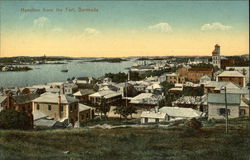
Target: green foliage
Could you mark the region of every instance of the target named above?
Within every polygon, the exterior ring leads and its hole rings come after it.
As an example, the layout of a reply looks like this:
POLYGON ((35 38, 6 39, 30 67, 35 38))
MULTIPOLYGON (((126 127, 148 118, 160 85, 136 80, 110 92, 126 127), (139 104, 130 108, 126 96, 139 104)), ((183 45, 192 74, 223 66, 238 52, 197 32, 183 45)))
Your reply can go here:
POLYGON ((175 101, 183 95, 180 93, 175 93, 167 92, 165 95, 165 100, 166 98, 165 103, 167 106, 172 106, 172 102, 175 101))
MULTIPOLYGON (((186 160, 244 160, 249 159, 249 141, 249 132, 247 132, 247 125, 249 121, 245 120, 243 124, 237 124, 230 126, 232 130, 226 135, 223 126, 218 126, 202 128, 201 131, 182 126, 163 128, 159 127, 151 128, 144 127, 136 128, 95 129, 88 129, 60 130, 38 131, 30 131, 0 130, 0 151, 1 159, 23 159, 27 160, 40 159, 52 160, 71 159, 78 160, 101 159, 115 160, 122 159, 161 160, 165 159, 186 160), (65 150, 70 152, 68 154, 64 154, 65 150), (236 130, 237 126, 240 128, 236 130)), ((116 121, 119 122, 118 118, 116 121)))
POLYGON ((137 113, 136 110, 136 108, 132 106, 128 105, 130 106, 120 105, 122 106, 117 106, 114 111, 115 111, 115 114, 118 114, 122 116, 123 116, 126 120, 128 116, 131 115, 132 118, 132 114, 137 113))
POLYGON ((139 81, 145 79, 141 76, 140 76, 138 72, 131 72, 130 70, 130 80, 135 81, 139 81))
POLYGON ((184 87, 182 93, 184 96, 203 96, 204 94, 204 88, 202 87, 184 87))
POLYGON ((112 82, 119 83, 126 82, 128 77, 128 75, 127 74, 123 72, 118 72, 120 73, 107 73, 106 72, 105 77, 111 78, 112 80, 112 82))
POLYGON ((31 119, 24 113, 13 110, 2 110, 0 113, 0 128, 3 129, 29 129, 33 127, 32 125, 31 127, 31 119))
POLYGON ((128 61, 126 59, 118 58, 106 58, 102 59, 93 60, 90 62, 104 62, 117 63, 124 61, 128 61))
POLYGON ((163 87, 163 91, 164 93, 168 92, 168 90, 172 88, 173 86, 174 88, 174 84, 170 83, 166 81, 162 82, 159 84, 163 87))
POLYGON ((96 107, 96 111, 102 113, 100 114, 104 114, 105 118, 109 118, 107 116, 107 114, 110 110, 110 106, 111 105, 107 104, 106 99, 102 97, 101 100, 100 104, 96 103, 97 104, 94 104, 95 109, 96 107))

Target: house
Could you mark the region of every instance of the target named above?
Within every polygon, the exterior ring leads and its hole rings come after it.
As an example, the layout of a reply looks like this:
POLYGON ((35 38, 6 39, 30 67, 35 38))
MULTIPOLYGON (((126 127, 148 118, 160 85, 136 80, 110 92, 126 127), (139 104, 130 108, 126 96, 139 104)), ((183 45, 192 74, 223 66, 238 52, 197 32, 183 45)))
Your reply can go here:
POLYGON ((206 75, 205 75, 201 77, 199 82, 200 84, 204 84, 210 82, 212 80, 210 76, 206 75))
POLYGON ((158 80, 158 76, 149 76, 151 77, 146 77, 145 80, 147 82, 157 82, 158 80))
POLYGON ((0 95, 0 112, 3 108, 5 104, 6 106, 7 100, 7 96, 4 96, 0 95))
POLYGON ((183 90, 183 84, 176 83, 174 87, 169 89, 169 92, 176 93, 182 92, 183 90))
POLYGON ((78 90, 78 86, 76 84, 72 83, 65 82, 67 83, 63 83, 61 90, 61 94, 72 94, 76 92, 78 90))
POLYGON ((161 84, 161 82, 165 82, 167 80, 167 76, 168 75, 164 74, 158 77, 158 80, 161 84))
POLYGON ((178 75, 180 74, 174 73, 170 73, 172 74, 167 74, 167 82, 170 83, 174 84, 179 83, 185 83, 185 77, 183 76, 178 75))
POLYGON ((190 108, 204 112, 208 111, 207 110, 207 96, 205 95, 201 96, 183 96, 178 99, 177 100, 172 102, 172 106, 176 106, 186 108, 190 108))
POLYGON ((205 113, 195 110, 191 108, 172 107, 165 106, 161 108, 160 107, 159 112, 164 113, 166 113, 167 117, 167 120, 171 121, 172 120, 186 119, 199 118, 203 117, 205 114, 205 113))
POLYGON ((3 109, 7 109, 14 110, 25 113, 30 119, 30 126, 33 126, 33 122, 32 105, 32 100, 40 96, 37 94, 35 94, 31 93, 33 94, 16 95, 9 94, 6 99, 4 104, 3 105, 3 109))
POLYGON ((241 67, 237 67, 239 66, 235 67, 226 67, 226 70, 232 71, 235 70, 233 71, 238 71, 246 77, 246 84, 249 83, 249 68, 250 70, 249 66, 243 67, 245 66, 241 67))
POLYGON ((177 70, 177 74, 181 77, 185 77, 183 78, 187 81, 190 81, 196 83, 198 83, 201 77, 204 77, 202 76, 207 75, 211 77, 214 75, 212 75, 213 73, 213 68, 192 68, 186 67, 182 67, 177 70))
POLYGON ((240 109, 240 116, 250 116, 250 111, 249 104, 248 104, 243 100, 245 99, 241 99, 240 106, 239 111, 240 109))
POLYGON ((68 125, 66 123, 57 121, 45 114, 37 110, 33 112, 34 118, 34 128, 41 128, 39 129, 46 128, 54 129, 59 128, 64 128, 68 125))
POLYGON ((89 102, 89 95, 93 94, 94 93, 96 92, 92 89, 82 89, 77 92, 72 95, 80 101, 78 102, 85 103, 89 102))
POLYGON ((241 73, 237 71, 224 71, 216 77, 216 81, 220 82, 221 81, 228 82, 232 82, 239 85, 241 87, 245 87, 246 85, 245 76, 241 73))
POLYGON ((112 79, 108 77, 107 77, 103 79, 103 83, 111 83, 112 81, 112 79))
MULTIPOLYGON (((223 93, 209 93, 208 96, 208 118, 210 119, 214 118, 215 119, 224 119, 226 114, 226 109, 225 94, 223 93)), ((241 100, 240 95, 238 94, 227 93, 226 96, 227 101, 227 105, 228 111, 227 109, 228 114, 228 118, 235 118, 239 117, 240 110, 240 106, 241 100)))
POLYGON ((141 124, 152 123, 157 123, 162 122, 167 120, 167 116, 166 113, 151 111, 143 111, 140 117, 141 121, 141 124))
POLYGON ((92 107, 79 103, 79 118, 80 122, 86 122, 94 118, 94 109, 92 107))
POLYGON ((81 84, 92 84, 94 80, 93 77, 79 77, 75 79, 74 78, 73 83, 74 83, 78 85, 81 84))
POLYGON ((239 89, 239 86, 231 82, 226 82, 222 81, 216 82, 218 81, 211 81, 204 84, 204 93, 221 93, 222 90, 226 87, 228 89, 239 89))
POLYGON ((79 108, 78 101, 77 99, 71 96, 63 94, 64 95, 58 94, 48 93, 44 93, 39 97, 33 100, 33 112, 39 111, 48 116, 54 119, 54 120, 62 122, 63 121, 67 120, 68 125, 70 123, 74 125, 77 120, 78 122, 78 112, 79 108))
POLYGON ((147 86, 145 91, 147 92, 145 93, 154 93, 158 91, 159 92, 163 91, 162 90, 162 86, 158 83, 152 83, 151 85, 147 86))
POLYGON ((158 105, 159 102, 164 99, 164 96, 160 95, 156 95, 152 93, 142 93, 138 95, 130 99, 130 100, 129 104, 133 106, 137 106, 143 108, 152 108, 158 105))
POLYGON ((213 68, 192 68, 188 69, 186 80, 187 79, 189 81, 196 83, 198 83, 201 77, 205 76, 203 75, 207 75, 211 77, 212 77, 213 73, 213 68))
POLYGON ((100 104, 102 103, 102 99, 106 100, 105 101, 105 103, 112 104, 118 102, 122 99, 122 93, 109 90, 103 90, 105 91, 100 91, 92 94, 90 95, 89 96, 89 100, 90 100, 92 104, 100 104))

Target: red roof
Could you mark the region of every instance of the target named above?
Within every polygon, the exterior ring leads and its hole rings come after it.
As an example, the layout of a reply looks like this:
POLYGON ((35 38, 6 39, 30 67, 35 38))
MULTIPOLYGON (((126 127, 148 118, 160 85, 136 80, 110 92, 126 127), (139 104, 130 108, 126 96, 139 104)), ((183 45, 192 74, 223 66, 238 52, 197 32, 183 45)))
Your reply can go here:
POLYGON ((220 54, 216 51, 218 50, 215 50, 211 53, 214 54, 220 54))
POLYGON ((213 68, 191 68, 187 70, 193 72, 207 71, 212 72, 213 70, 213 68))

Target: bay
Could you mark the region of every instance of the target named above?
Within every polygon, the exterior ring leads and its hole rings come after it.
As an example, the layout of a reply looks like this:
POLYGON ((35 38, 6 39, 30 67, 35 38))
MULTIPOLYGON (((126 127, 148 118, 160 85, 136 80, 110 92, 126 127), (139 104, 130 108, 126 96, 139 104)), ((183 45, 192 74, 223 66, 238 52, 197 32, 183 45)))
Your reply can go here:
POLYGON ((97 62, 86 62, 82 60, 73 60, 64 64, 52 64, 30 65, 25 65, 32 68, 33 70, 21 72, 0 72, 0 86, 7 87, 22 87, 35 85, 40 84, 44 84, 50 82, 66 81, 68 78, 77 77, 87 77, 91 76, 97 78, 105 75, 105 73, 110 73, 127 72, 127 68, 131 67, 135 62, 131 60, 127 61, 123 61, 120 63, 97 62), (69 72, 61 72, 61 70, 67 68, 69 72))

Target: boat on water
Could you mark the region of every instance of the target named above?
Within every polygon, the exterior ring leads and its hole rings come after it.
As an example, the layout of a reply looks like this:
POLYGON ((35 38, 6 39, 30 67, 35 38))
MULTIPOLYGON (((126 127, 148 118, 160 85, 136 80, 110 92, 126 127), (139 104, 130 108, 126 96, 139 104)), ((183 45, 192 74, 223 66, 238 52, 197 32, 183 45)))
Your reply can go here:
POLYGON ((62 72, 68 72, 68 69, 64 69, 62 70, 60 71, 62 72))

